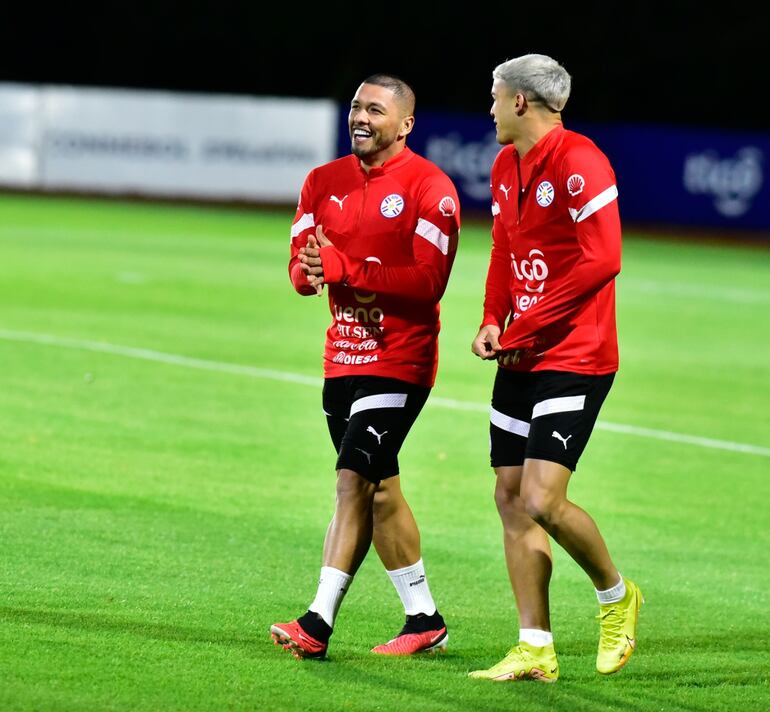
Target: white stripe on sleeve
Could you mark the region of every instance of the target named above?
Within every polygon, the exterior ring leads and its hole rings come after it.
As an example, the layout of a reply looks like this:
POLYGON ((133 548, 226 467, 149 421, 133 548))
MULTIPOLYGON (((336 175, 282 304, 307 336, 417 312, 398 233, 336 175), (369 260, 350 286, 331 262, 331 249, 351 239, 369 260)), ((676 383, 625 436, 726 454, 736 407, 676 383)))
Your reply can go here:
POLYGON ((290 238, 292 239, 300 234, 305 229, 315 226, 314 218, 314 214, 310 213, 304 213, 297 222, 292 225, 290 238))
POLYGON ((364 397, 359 399, 352 403, 350 410, 350 417, 361 411, 382 408, 404 408, 407 398, 407 393, 388 393, 384 394, 378 394, 364 397))
POLYGON ((501 429, 506 431, 526 438, 529 434, 530 424, 506 415, 494 408, 490 408, 490 420, 492 424, 501 429))
POLYGON ((532 418, 538 417, 551 414, 564 412, 579 411, 584 409, 586 395, 577 396, 561 397, 544 400, 536 404, 533 409, 532 418))
POLYGON ((422 218, 419 218, 415 232, 438 248, 443 255, 447 255, 449 244, 449 237, 442 232, 439 228, 432 223, 422 218))
POLYGON ((582 207, 578 210, 569 207, 569 212, 574 222, 581 222, 602 208, 609 204, 618 197, 618 191, 616 185, 612 185, 601 193, 596 196, 582 207))

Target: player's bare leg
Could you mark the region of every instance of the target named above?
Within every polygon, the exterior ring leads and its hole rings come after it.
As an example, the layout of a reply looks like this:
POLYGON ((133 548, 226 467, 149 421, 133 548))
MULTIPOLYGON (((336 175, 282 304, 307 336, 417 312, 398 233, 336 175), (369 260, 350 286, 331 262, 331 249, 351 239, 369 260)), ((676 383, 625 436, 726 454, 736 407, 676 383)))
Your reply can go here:
MULTIPOLYGON (((558 678, 559 669, 550 629, 548 588, 552 565, 551 552, 547 534, 551 535, 587 573, 598 590, 610 589, 618 584, 620 576, 612 562, 603 539, 590 516, 567 499, 566 492, 571 471, 561 465, 543 460, 527 459, 522 467, 496 467, 497 477, 495 499, 503 523, 506 560, 520 618, 519 644, 511 649, 504 659, 489 669, 471 672, 471 677, 498 681, 524 679, 552 682, 558 678)), ((616 658, 614 647, 605 657, 612 653, 616 658)))
POLYGON ((374 497, 373 524, 373 543, 380 559, 387 570, 394 570, 412 565, 420 559, 420 536, 416 521, 400 487, 400 476, 394 476, 381 481, 374 497))
POLYGON ((503 659, 490 668, 471 672, 471 678, 499 681, 532 679, 544 682, 555 682, 559 675, 559 668, 550 628, 548 588, 552 569, 551 551, 547 533, 528 513, 521 495, 523 467, 495 467, 496 476, 495 500, 503 525, 506 561, 519 615, 520 627, 518 643, 511 648, 503 659))
POLYGON ((410 655, 421 652, 434 652, 445 649, 448 638, 445 622, 437 609, 430 590, 420 552, 420 534, 412 512, 401 490, 399 475, 381 481, 374 498, 374 524, 373 543, 404 606, 406 621, 400 633, 387 643, 372 648, 374 653, 388 655, 410 655))
POLYGON ((548 590, 552 568, 552 556, 547 534, 527 513, 520 492, 523 467, 495 467, 496 477, 495 501, 503 525, 505 558, 518 610, 521 628, 550 631, 549 602, 548 590))
POLYGON ((377 485, 367 480, 352 470, 340 469, 337 474, 337 497, 335 514, 328 528, 324 544, 323 564, 315 598, 304 615, 287 623, 275 623, 270 629, 273 640, 298 658, 321 658, 325 657, 339 607, 353 577, 367 553, 372 539, 372 524, 373 502, 377 485))
POLYGON ((367 480, 352 470, 340 469, 337 474, 336 497, 336 506, 333 518, 328 528, 324 544, 323 560, 324 565, 354 575, 364 559, 372 541, 373 525, 373 504, 377 485, 367 480))
POLYGON ((600 605, 600 635, 596 669, 605 675, 616 672, 628 662, 636 647, 636 630, 638 615, 643 599, 640 589, 632 580, 622 578, 612 561, 604 541, 593 519, 585 512, 567 499, 566 492, 571 472, 567 468, 549 461, 532 459, 525 461, 522 494, 527 512, 544 527, 586 572, 594 584, 600 605))
POLYGON ((524 464, 521 486, 521 497, 527 514, 550 534, 570 555, 587 574, 597 590, 610 589, 618 583, 620 575, 613 563, 605 543, 593 519, 583 510, 567 499, 567 488, 571 474, 568 468, 550 461, 535 459, 527 459, 524 464))

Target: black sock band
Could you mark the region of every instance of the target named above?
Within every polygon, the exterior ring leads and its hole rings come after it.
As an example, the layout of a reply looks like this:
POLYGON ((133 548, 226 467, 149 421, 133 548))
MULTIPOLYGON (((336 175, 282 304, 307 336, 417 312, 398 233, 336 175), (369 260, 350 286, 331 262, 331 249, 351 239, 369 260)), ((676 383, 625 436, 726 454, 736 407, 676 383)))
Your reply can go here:
POLYGON ((445 621, 437 609, 433 614, 429 615, 423 613, 407 616, 405 625, 401 633, 421 633, 434 630, 439 630, 445 626, 445 621))
POLYGON ((334 630, 325 622, 321 616, 314 612, 308 610, 303 616, 298 619, 300 626, 311 636, 322 643, 328 643, 330 636, 334 630))

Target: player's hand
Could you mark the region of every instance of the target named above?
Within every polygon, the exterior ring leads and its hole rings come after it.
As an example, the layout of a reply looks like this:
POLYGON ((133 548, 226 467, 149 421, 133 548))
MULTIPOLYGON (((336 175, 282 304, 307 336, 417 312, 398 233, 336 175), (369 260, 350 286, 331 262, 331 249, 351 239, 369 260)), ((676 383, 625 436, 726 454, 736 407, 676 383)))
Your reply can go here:
POLYGON ((323 232, 321 225, 317 225, 316 235, 310 235, 305 247, 300 248, 299 253, 299 260, 306 274, 317 276, 323 273, 320 251, 322 247, 333 245, 323 232))
POLYGON ((473 341, 471 349, 474 354, 485 360, 496 359, 501 349, 499 338, 501 331, 499 327, 494 325, 487 325, 482 327, 473 341))
POLYGON ((317 243, 319 247, 324 247, 331 246, 332 243, 323 231, 322 225, 319 224, 316 229, 316 237, 317 243))
POLYGON ((320 248, 332 244, 330 240, 324 234, 322 226, 318 225, 316 231, 316 235, 310 235, 306 246, 299 251, 299 261, 309 283, 316 291, 319 296, 322 294, 324 279, 323 264, 320 256, 320 248))
POLYGON ((298 257, 300 265, 306 276, 307 281, 315 290, 318 296, 322 296, 323 286, 323 270, 318 245, 315 237, 311 235, 305 247, 300 248, 298 257))

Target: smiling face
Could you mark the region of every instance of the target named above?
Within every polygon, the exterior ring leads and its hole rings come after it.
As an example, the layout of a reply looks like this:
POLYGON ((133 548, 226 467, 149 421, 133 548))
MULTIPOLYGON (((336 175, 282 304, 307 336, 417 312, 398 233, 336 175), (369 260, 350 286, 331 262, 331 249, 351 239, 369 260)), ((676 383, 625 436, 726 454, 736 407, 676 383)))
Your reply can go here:
POLYGON ((363 83, 352 100, 348 121, 351 140, 351 151, 365 164, 371 166, 381 164, 398 153, 404 148, 406 135, 411 131, 414 119, 407 111, 405 106, 397 98, 391 89, 378 85, 363 83))

